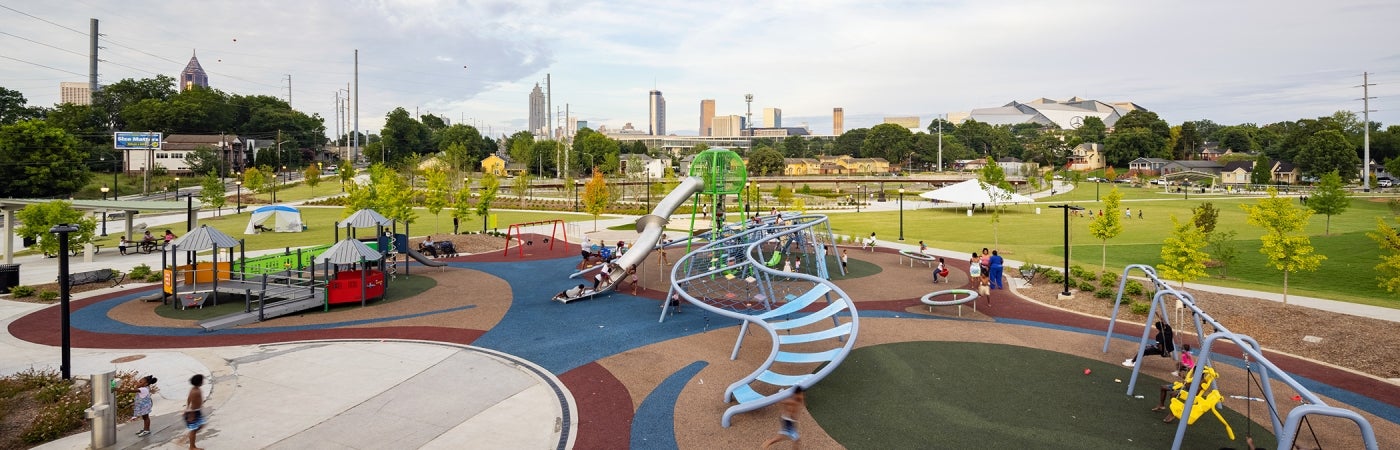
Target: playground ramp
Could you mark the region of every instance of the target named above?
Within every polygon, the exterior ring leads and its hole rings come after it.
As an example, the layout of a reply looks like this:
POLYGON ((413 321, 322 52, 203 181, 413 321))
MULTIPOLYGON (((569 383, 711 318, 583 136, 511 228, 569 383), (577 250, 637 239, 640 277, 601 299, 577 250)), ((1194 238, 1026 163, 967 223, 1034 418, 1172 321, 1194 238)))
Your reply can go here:
POLYGON ((783 239, 799 239, 799 233, 810 233, 827 223, 825 216, 794 216, 787 226, 769 222, 711 242, 687 254, 678 260, 672 271, 672 291, 690 303, 709 312, 743 321, 730 359, 736 359, 749 326, 758 327, 768 334, 773 345, 764 361, 750 374, 734 382, 725 390, 724 402, 735 402, 722 416, 722 425, 728 427, 733 416, 777 403, 790 396, 795 387, 807 388, 818 382, 839 366, 854 346, 858 328, 858 316, 850 296, 823 277, 769 268, 763 256, 764 251, 781 251, 778 243, 783 239), (817 307, 819 300, 826 300, 825 306, 817 307))
MULTIPOLYGON (((611 263, 612 276, 609 282, 602 284, 592 293, 577 297, 562 300, 563 303, 592 298, 609 293, 613 290, 625 279, 623 275, 628 267, 635 264, 640 265, 661 242, 661 237, 671 215, 689 198, 703 189, 704 181, 699 177, 687 177, 671 192, 657 203, 652 212, 637 219, 636 226, 640 234, 628 251, 611 263)), ((569 278, 575 278, 601 268, 601 264, 574 273, 569 278)))
POLYGON ((229 280, 220 283, 219 292, 238 294, 252 293, 268 303, 260 305, 260 310, 256 309, 251 311, 234 313, 210 319, 197 323, 205 331, 214 331, 231 328, 310 309, 324 306, 326 293, 323 287, 291 286, 268 286, 264 292, 262 282, 229 280))

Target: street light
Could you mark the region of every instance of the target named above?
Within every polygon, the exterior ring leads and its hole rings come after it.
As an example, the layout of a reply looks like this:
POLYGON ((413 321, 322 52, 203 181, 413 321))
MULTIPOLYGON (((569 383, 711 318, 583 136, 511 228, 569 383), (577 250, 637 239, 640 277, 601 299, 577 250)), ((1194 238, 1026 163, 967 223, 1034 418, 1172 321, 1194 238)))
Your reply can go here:
POLYGON ((1078 211, 1084 210, 1084 208, 1067 204, 1061 205, 1051 205, 1050 208, 1062 208, 1064 211, 1064 285, 1063 291, 1060 295, 1065 298, 1070 297, 1069 286, 1070 247, 1069 236, 1070 231, 1069 222, 1069 213, 1071 210, 1078 211))
POLYGON ((903 198, 905 190, 902 184, 898 190, 899 196, 899 206, 900 210, 899 221, 900 231, 898 240, 903 241, 904 239, 904 229, 903 198))
POLYGON ((579 212, 579 191, 581 188, 581 182, 575 179, 574 184, 574 209, 573 207, 574 212, 579 212))
POLYGON ((235 181, 236 187, 236 199, 237 205, 235 214, 241 213, 241 189, 243 182, 240 180, 235 181))
POLYGON ((174 180, 175 186, 173 191, 172 192, 172 199, 177 198, 178 196, 179 191, 180 187, 179 188, 180 178, 175 176, 174 180))
MULTIPOLYGON (((107 211, 104 207, 103 214, 103 226, 101 236, 105 237, 108 236, 107 229, 107 211)), ((108 186, 105 185, 99 189, 102 193, 104 202, 107 198, 107 194, 110 190, 108 186)))
POLYGON ((750 205, 752 198, 753 193, 752 188, 752 182, 746 182, 745 186, 744 195, 744 209, 746 219, 750 213, 750 205))
POLYGON ((67 224, 60 224, 52 227, 49 231, 58 235, 59 241, 59 259, 58 282, 60 291, 61 339, 61 362, 60 367, 62 379, 66 380, 71 379, 71 351, 70 328, 70 316, 69 249, 69 234, 78 231, 78 227, 67 224))
POLYGON ((857 213, 861 212, 861 205, 864 200, 864 185, 858 185, 858 193, 856 197, 856 203, 857 213))
POLYGON ((762 198, 760 185, 758 182, 754 182, 754 191, 756 207, 756 211, 761 211, 761 202, 762 198))

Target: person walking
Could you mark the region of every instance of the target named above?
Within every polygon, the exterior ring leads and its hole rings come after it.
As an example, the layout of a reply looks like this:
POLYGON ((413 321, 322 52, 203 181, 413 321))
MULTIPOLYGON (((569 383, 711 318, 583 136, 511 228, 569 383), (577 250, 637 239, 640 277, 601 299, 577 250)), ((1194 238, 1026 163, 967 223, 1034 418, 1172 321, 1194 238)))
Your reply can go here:
POLYGON ((999 252, 993 249, 989 261, 989 267, 990 289, 1004 289, 1003 279, 1004 259, 997 253, 999 252))
POLYGON ((780 403, 782 410, 780 429, 778 434, 764 443, 761 448, 766 449, 786 438, 793 443, 793 449, 800 449, 800 436, 796 428, 796 419, 805 407, 805 396, 804 389, 800 386, 795 386, 791 395, 780 403))
POLYGON ((200 450, 196 445, 196 437, 198 432, 205 425, 206 421, 202 414, 202 407, 204 398, 201 389, 204 379, 204 375, 200 374, 195 374, 190 378, 191 388, 188 395, 184 418, 188 431, 189 450, 200 450))

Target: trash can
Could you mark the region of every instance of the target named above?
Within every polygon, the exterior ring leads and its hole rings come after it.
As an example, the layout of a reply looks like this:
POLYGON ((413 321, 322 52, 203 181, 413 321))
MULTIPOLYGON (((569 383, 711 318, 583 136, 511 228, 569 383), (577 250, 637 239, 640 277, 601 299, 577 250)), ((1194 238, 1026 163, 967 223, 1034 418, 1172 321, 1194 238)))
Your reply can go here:
POLYGON ((0 293, 9 293, 11 288, 19 286, 19 264, 0 264, 0 293))

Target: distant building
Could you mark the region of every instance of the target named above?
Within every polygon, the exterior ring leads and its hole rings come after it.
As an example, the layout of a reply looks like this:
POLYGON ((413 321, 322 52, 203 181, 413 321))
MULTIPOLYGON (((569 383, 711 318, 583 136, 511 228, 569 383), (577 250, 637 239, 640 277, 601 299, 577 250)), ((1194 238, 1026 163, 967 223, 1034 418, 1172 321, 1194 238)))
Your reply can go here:
POLYGON ((701 101, 700 126, 698 134, 701 136, 712 136, 713 120, 715 116, 715 99, 706 99, 701 101))
POLYGON ((1089 171, 1099 169, 1104 167, 1103 149, 1103 144, 1093 143, 1083 143, 1072 149, 1067 166, 1068 170, 1083 171, 1089 171))
POLYGON ((502 158, 496 155, 492 154, 483 159, 480 164, 483 173, 489 173, 494 174, 497 176, 505 176, 506 161, 502 158))
POLYGON ((743 117, 736 115, 726 115, 724 116, 715 116, 712 122, 712 132, 709 136, 724 137, 734 137, 741 136, 743 132, 743 117))
POLYGON ((1255 161, 1251 160, 1245 161, 1234 161, 1225 163, 1220 174, 1221 183, 1227 185, 1239 185, 1251 183, 1253 168, 1255 161))
POLYGON ((181 91, 187 90, 197 86, 204 88, 209 88, 207 75, 198 61, 196 56, 192 52, 192 56, 187 65, 181 73, 179 78, 181 91))
POLYGON ((839 136, 843 134, 844 130, 844 112, 842 107, 833 108, 833 128, 832 135, 839 136))
POLYGON ((1171 161, 1159 158, 1139 157, 1129 162, 1129 172, 1135 171, 1141 173, 1146 173, 1150 175, 1154 175, 1159 174, 1164 166, 1171 161))
POLYGON ((666 120, 665 101, 661 91, 652 89, 649 93, 649 135, 662 136, 666 135, 666 128, 665 124, 666 120))
POLYGON ((776 137, 799 136, 810 135, 809 129, 802 127, 759 127, 757 128, 751 128, 747 130, 749 136, 758 137, 776 137))
POLYGON ((534 134, 539 135, 547 134, 548 126, 546 106, 546 98, 539 84, 537 82, 529 95, 529 131, 534 134))
POLYGON ((894 116, 892 117, 885 117, 882 123, 890 123, 899 125, 911 129, 919 129, 920 118, 916 116, 894 116))
POLYGON ((90 86, 88 82, 60 82, 60 103, 69 103, 77 105, 91 105, 92 95, 90 86))
POLYGON ((173 134, 164 135, 159 149, 137 150, 124 150, 125 164, 128 172, 141 172, 149 168, 161 168, 173 174, 189 174, 191 171, 186 158, 198 148, 207 147, 215 150, 226 173, 232 173, 240 171, 247 165, 245 161, 244 142, 235 135, 186 135, 173 134))
POLYGON ((764 108, 764 123, 766 128, 782 128, 782 110, 779 108, 770 108, 764 108))
POLYGON ((619 159, 620 169, 623 174, 630 178, 644 178, 661 179, 664 175, 666 167, 670 167, 670 158, 653 158, 644 154, 620 154, 619 159))
POLYGON ((1178 179, 1189 174, 1193 174, 1200 177, 1218 177, 1224 169, 1224 165, 1215 161, 1183 160, 1177 160, 1164 165, 1161 171, 1162 175, 1178 179))
POLYGON ((1069 130, 1078 128, 1086 117, 1099 117, 1109 128, 1113 127, 1117 120, 1131 111, 1146 109, 1131 102, 1119 102, 1111 103, 1077 97, 1073 97, 1064 101, 1042 98, 1023 103, 1014 101, 1000 107, 974 109, 968 112, 949 113, 948 120, 955 124, 960 124, 969 119, 993 125, 1011 125, 1023 123, 1035 123, 1044 126, 1069 130))

